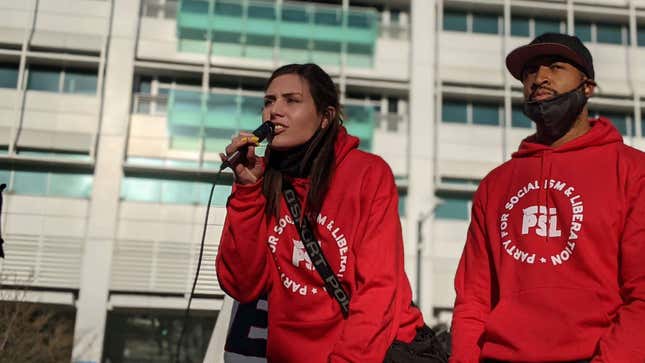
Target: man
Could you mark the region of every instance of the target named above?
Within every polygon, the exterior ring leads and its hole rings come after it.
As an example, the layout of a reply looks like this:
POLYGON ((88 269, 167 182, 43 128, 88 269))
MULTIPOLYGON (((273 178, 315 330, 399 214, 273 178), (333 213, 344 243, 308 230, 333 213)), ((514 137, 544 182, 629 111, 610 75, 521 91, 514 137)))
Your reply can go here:
POLYGON ((506 58, 507 69, 524 85, 524 113, 536 123, 536 133, 524 140, 511 160, 492 171, 481 183, 474 197, 471 223, 455 280, 456 298, 453 321, 452 363, 503 362, 548 362, 645 363, 645 154, 623 144, 621 135, 608 119, 589 119, 586 101, 594 93, 594 69, 591 54, 578 38, 562 34, 548 33, 538 37, 528 45, 515 49, 506 58))

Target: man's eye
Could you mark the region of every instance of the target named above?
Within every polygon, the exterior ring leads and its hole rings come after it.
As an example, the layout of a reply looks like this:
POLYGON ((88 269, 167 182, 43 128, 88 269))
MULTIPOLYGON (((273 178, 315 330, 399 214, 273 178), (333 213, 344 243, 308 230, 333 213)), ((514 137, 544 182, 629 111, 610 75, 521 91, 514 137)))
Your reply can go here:
POLYGON ((273 101, 274 100, 266 99, 264 101, 264 105, 265 107, 272 103, 273 101))

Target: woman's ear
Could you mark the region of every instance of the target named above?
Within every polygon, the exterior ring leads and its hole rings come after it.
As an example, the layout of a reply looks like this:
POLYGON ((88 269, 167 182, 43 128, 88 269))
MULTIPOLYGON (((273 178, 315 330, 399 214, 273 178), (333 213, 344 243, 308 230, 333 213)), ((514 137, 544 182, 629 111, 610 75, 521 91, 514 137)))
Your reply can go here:
POLYGON ((324 129, 328 127, 330 123, 334 120, 336 115, 336 111, 334 107, 330 106, 322 113, 321 126, 321 128, 324 129))

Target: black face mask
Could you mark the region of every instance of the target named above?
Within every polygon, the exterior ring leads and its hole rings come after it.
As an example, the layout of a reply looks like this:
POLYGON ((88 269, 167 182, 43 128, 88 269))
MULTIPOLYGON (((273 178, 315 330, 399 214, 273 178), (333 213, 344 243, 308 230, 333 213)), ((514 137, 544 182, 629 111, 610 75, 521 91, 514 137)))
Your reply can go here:
POLYGON ((550 99, 542 101, 528 101, 524 103, 523 111, 525 115, 535 122, 540 133, 541 140, 550 145, 563 136, 570 130, 578 116, 587 102, 587 98, 584 93, 583 87, 587 82, 586 80, 573 90, 556 96, 550 99))

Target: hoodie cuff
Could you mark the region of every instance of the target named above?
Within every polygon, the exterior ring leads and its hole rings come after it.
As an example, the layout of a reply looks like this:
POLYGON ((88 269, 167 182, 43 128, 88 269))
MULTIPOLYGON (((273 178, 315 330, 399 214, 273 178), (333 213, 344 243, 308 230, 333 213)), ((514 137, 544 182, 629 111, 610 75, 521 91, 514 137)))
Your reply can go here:
POLYGON ((260 195, 262 195, 263 178, 259 178, 255 183, 247 184, 242 184, 235 182, 233 184, 232 195, 234 199, 241 201, 251 201, 258 200, 260 195))

